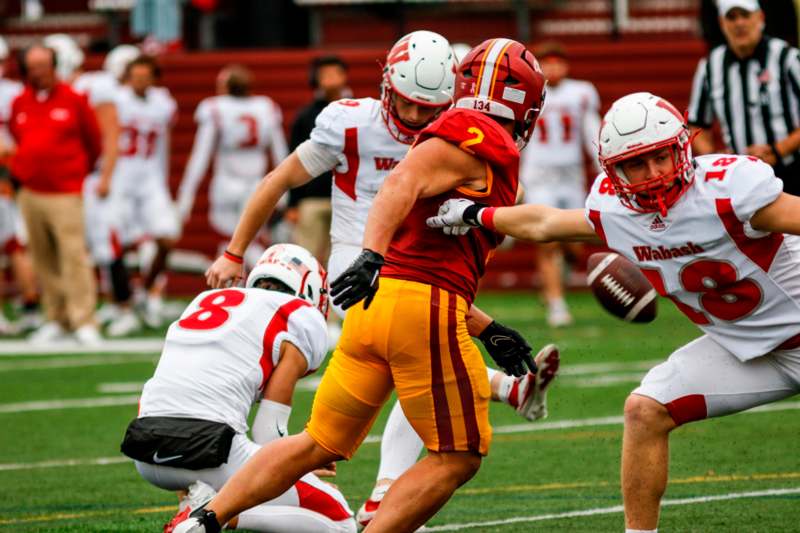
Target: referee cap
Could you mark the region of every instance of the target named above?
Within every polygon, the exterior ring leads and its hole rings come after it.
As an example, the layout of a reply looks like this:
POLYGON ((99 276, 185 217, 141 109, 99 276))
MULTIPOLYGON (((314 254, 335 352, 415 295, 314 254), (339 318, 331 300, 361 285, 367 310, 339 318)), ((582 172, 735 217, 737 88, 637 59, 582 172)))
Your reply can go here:
POLYGON ((732 8, 739 8, 749 12, 759 11, 761 9, 758 0, 718 0, 718 11, 720 16, 725 16, 732 8))

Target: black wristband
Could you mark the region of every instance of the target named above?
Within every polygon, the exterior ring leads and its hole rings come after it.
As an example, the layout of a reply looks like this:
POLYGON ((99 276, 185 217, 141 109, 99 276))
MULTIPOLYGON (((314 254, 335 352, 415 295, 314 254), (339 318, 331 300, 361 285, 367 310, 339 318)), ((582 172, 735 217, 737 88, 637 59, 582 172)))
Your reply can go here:
POLYGON ((481 209, 488 207, 486 204, 479 203, 475 203, 465 208, 462 218, 465 223, 471 226, 481 226, 478 217, 481 209))
POLYGON ((491 337, 493 333, 496 333, 496 326, 497 324, 495 320, 491 320, 493 321, 477 336, 479 340, 481 340, 484 344, 488 342, 491 337))

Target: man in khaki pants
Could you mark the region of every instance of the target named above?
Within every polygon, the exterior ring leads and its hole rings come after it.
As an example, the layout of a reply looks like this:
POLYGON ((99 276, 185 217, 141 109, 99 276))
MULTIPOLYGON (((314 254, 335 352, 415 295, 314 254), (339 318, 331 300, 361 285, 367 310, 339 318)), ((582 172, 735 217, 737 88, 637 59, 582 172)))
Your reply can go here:
POLYGON ((96 290, 94 277, 86 246, 81 192, 84 178, 93 166, 101 150, 100 134, 95 117, 85 98, 56 80, 54 51, 37 45, 26 51, 22 65, 27 87, 12 103, 10 130, 18 148, 11 162, 11 173, 22 185, 18 198, 29 236, 29 245, 36 272, 42 285, 42 300, 47 322, 30 337, 33 342, 50 342, 58 340, 68 331, 73 331, 77 340, 84 344, 97 344, 100 337, 94 318, 96 290))

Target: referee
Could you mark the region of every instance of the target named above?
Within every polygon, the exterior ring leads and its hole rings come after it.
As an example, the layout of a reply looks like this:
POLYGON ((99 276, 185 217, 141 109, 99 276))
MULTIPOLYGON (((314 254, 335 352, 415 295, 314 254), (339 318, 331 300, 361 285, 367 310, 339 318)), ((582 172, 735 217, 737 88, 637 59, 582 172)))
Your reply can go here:
POLYGON ((687 121, 694 130, 700 130, 693 144, 696 155, 715 152, 710 131, 714 118, 718 120, 727 149, 733 153, 753 155, 773 166, 777 176, 783 180, 785 193, 800 195, 800 76, 800 51, 782 40, 763 35, 764 15, 757 0, 718 0, 720 26, 727 42, 713 49, 708 56, 700 61, 694 79, 687 121))

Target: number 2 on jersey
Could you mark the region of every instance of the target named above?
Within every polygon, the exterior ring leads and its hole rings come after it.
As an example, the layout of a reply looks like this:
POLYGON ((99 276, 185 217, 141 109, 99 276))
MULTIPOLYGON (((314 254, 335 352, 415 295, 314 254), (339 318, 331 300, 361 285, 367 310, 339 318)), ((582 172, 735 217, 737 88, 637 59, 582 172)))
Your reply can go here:
POLYGON ((465 140, 459 144, 459 148, 466 152, 474 155, 476 153, 469 147, 474 145, 479 144, 484 140, 485 136, 484 132, 480 129, 476 127, 471 127, 466 131, 475 136, 470 139, 465 140))
POLYGON ((198 309, 178 322, 178 326, 191 330, 207 330, 214 329, 221 326, 229 319, 230 315, 228 309, 241 305, 245 298, 244 292, 232 289, 226 289, 208 295, 197 303, 198 309))

